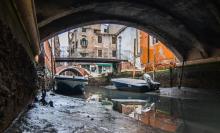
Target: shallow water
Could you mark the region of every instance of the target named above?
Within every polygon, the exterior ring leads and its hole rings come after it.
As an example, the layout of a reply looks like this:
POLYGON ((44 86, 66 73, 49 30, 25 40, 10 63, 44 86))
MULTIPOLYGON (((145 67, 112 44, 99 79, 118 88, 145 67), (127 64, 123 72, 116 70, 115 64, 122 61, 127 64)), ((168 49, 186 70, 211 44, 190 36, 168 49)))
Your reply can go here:
POLYGON ((108 89, 100 89, 101 87, 94 89, 87 89, 87 94, 93 94, 95 93, 100 95, 105 98, 106 96, 110 99, 137 99, 146 100, 146 103, 155 104, 155 108, 160 111, 165 112, 166 119, 161 118, 161 113, 154 113, 154 120, 165 121, 164 123, 158 123, 153 120, 154 124, 147 124, 164 130, 169 131, 181 133, 219 133, 220 129, 220 90, 215 90, 199 89, 182 87, 181 89, 175 88, 160 88, 160 92, 135 93, 133 92, 118 91, 111 86, 107 86, 108 89), (170 130, 170 125, 175 125, 175 131, 170 130), (167 121, 169 121, 167 126, 167 121))

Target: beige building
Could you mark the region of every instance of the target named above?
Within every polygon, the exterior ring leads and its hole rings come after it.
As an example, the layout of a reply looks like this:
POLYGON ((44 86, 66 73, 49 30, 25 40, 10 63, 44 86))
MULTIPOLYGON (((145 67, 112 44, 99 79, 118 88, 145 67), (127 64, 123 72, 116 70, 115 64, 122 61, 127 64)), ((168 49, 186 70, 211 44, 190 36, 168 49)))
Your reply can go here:
MULTIPOLYGON (((117 57, 117 35, 119 32, 124 26, 120 25, 112 24, 95 24, 97 25, 93 25, 85 26, 80 28, 74 29, 68 32, 69 47, 68 48, 69 57, 80 58, 99 58, 116 59, 117 57)), ((113 70, 113 64, 109 63, 79 63, 82 67, 92 72, 101 74, 104 73, 112 72, 113 70)))
POLYGON ((68 50, 69 54, 69 57, 81 58, 85 57, 86 58, 116 58, 117 56, 117 50, 116 46, 117 41, 117 37, 116 35, 123 26, 119 25, 111 24, 98 24, 94 25, 86 26, 84 27, 75 29, 68 32, 69 46, 68 50))

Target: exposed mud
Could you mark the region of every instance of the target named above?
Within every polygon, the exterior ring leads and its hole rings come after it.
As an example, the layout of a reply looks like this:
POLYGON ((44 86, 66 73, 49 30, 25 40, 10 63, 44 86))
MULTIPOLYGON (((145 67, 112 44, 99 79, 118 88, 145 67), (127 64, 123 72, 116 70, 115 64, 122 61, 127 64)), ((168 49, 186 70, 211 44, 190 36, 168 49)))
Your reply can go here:
POLYGON ((32 132, 36 133, 49 132, 61 132, 68 133, 72 132, 77 133, 137 133, 160 133, 165 132, 158 129, 154 129, 151 127, 147 126, 142 123, 135 120, 117 112, 104 108, 99 102, 93 101, 86 101, 85 99, 78 97, 80 98, 59 95, 57 94, 54 96, 47 94, 47 101, 53 100, 55 107, 43 106, 39 103, 34 103, 35 107, 31 109, 25 113, 17 120, 14 123, 5 133, 20 132, 32 132))

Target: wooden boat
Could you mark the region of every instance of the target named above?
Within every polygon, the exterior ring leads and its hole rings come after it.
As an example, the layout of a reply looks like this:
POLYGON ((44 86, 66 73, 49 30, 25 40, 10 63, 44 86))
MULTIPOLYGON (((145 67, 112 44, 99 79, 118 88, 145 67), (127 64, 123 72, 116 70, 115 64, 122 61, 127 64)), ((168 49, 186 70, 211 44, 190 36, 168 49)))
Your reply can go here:
POLYGON ((127 91, 141 92, 145 92, 159 89, 160 83, 156 82, 155 82, 148 76, 144 77, 146 79, 144 80, 139 79, 125 78, 117 78, 111 79, 111 80, 114 85, 118 90, 127 91))
POLYGON ((68 95, 78 94, 82 94, 84 91, 84 86, 88 84, 88 79, 82 76, 68 76, 58 75, 54 77, 55 81, 55 92, 58 93, 68 95))

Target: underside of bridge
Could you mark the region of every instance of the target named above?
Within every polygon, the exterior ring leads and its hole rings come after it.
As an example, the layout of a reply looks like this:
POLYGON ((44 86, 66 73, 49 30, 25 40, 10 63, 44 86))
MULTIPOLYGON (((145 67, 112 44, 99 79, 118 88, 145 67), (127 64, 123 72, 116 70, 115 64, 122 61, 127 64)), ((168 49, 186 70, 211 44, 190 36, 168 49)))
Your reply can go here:
POLYGON ((191 60, 215 57, 220 55, 219 48, 220 20, 219 1, 208 1, 194 0, 190 1, 180 0, 177 1, 173 0, 153 0, 149 1, 145 0, 95 0, 65 0, 65 2, 57 0, 36 0, 36 10, 39 29, 41 41, 56 34, 63 32, 68 29, 90 24, 103 23, 112 23, 128 25, 148 32, 156 36, 168 45, 168 46, 176 55, 181 60, 191 60))
MULTIPOLYGON (((22 0, 18 1, 14 0, 1 0, 0 6, 0 64, 0 132, 5 129, 32 97, 31 95, 36 89, 35 83, 36 75, 35 71, 36 63, 35 56, 39 55, 39 43, 55 35, 76 27, 100 23, 110 23, 121 24, 137 28, 147 32, 157 37, 168 46, 181 61, 194 61, 204 59, 211 59, 217 62, 220 56, 220 1, 196 0, 134 0, 39 0, 31 1, 22 0)), ((194 74, 193 78, 197 79, 195 83, 202 82, 211 77, 212 83, 217 84, 219 78, 213 76, 219 74, 219 63, 206 66, 201 69, 196 65, 196 72, 191 67, 185 77, 191 77, 190 73, 194 74), (197 76, 198 72, 203 72, 200 76, 200 80, 197 76), (201 77, 204 74, 207 78, 201 77)), ((219 84, 213 87, 219 87, 219 84)))

